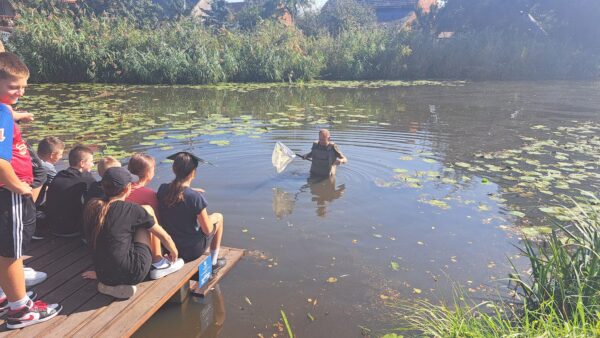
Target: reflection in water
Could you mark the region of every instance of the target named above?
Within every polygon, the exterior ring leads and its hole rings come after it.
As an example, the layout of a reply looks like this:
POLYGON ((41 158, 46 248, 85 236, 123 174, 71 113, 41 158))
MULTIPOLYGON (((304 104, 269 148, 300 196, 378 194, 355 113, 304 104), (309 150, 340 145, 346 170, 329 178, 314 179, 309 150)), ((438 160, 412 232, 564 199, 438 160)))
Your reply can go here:
POLYGON ((208 338, 219 337, 222 328, 225 320, 225 304, 223 295, 218 284, 217 283, 211 296, 210 295, 211 301, 204 306, 200 312, 200 325, 197 337, 208 338))
POLYGON ((273 188, 273 202, 272 200, 273 211, 277 218, 281 219, 286 216, 292 214, 297 197, 298 193, 294 194, 289 193, 279 188, 273 188))
POLYGON ((334 175, 325 178, 321 177, 312 176, 307 179, 307 184, 302 187, 301 192, 308 187, 313 196, 311 200, 317 203, 317 207, 316 212, 319 217, 326 217, 327 209, 328 204, 339 198, 343 195, 345 188, 344 183, 336 188, 336 179, 334 175))
POLYGON ((336 187, 336 180, 335 175, 327 177, 315 176, 311 176, 307 179, 307 183, 300 188, 299 191, 294 194, 285 191, 279 188, 273 188, 273 198, 272 205, 275 216, 280 219, 293 213, 294 207, 300 193, 305 192, 308 188, 312 196, 312 201, 316 203, 316 214, 320 217, 326 217, 328 204, 339 198, 343 195, 345 188, 345 183, 336 187))

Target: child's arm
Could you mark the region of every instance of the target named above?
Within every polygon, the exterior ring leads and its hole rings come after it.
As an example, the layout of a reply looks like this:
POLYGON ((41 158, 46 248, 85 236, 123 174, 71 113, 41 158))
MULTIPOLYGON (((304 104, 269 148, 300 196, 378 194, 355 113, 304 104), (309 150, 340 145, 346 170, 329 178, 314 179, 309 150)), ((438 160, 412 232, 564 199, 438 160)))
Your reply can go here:
POLYGON ((178 251, 172 239, 168 233, 161 227, 151 206, 147 205, 141 205, 155 220, 155 224, 148 230, 159 239, 162 244, 169 252, 169 259, 173 262, 177 261, 178 255, 178 251))
POLYGON ((26 112, 22 112, 14 111, 14 110, 11 105, 6 105, 10 111, 12 115, 14 120, 17 122, 30 122, 34 120, 34 115, 31 113, 24 111, 26 112))
POLYGON ((21 195, 30 195, 32 192, 32 188, 27 184, 21 181, 17 176, 14 170, 9 162, 4 159, 0 158, 0 183, 5 185, 7 189, 21 195))
POLYGON ((34 120, 34 116, 32 113, 26 112, 17 112, 13 111, 13 117, 15 121, 20 122, 31 122, 34 120))
POLYGON ((206 235, 207 235, 211 234, 214 230, 214 226, 212 222, 210 222, 210 219, 207 212, 206 208, 204 208, 197 217, 198 222, 200 225, 201 231, 206 235))

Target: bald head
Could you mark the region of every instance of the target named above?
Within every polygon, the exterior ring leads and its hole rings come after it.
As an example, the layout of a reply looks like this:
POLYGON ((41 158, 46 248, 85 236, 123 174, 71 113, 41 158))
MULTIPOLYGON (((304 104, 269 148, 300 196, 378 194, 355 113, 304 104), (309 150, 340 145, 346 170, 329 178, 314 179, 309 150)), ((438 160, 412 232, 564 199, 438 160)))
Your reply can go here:
POLYGON ((324 146, 328 145, 330 141, 330 133, 328 129, 321 129, 319 132, 319 143, 324 146))

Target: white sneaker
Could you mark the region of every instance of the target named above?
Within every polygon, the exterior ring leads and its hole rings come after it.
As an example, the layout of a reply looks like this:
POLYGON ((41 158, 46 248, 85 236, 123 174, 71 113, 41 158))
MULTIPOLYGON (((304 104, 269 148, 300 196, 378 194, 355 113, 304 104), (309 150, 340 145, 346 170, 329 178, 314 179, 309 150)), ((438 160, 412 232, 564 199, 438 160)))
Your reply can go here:
POLYGON ((152 279, 159 279, 167 275, 177 271, 181 269, 184 265, 183 259, 179 258, 174 262, 171 262, 164 258, 160 263, 163 263, 156 267, 153 263, 149 276, 152 279))
POLYGON ((101 293, 120 299, 127 299, 132 297, 136 292, 138 288, 134 285, 120 285, 112 286, 106 285, 99 281, 98 286, 98 291, 101 293))
POLYGON ((28 267, 24 267, 24 272, 26 287, 28 288, 39 284, 43 282, 47 279, 47 274, 43 272, 37 271, 32 268, 28 267))

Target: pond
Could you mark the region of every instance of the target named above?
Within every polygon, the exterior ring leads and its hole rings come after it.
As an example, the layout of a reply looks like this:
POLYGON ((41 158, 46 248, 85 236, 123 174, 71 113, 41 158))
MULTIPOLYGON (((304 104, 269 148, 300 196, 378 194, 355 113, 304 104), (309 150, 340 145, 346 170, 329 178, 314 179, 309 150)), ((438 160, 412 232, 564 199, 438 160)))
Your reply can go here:
POLYGON ((559 205, 573 206, 573 201, 594 207, 590 199, 599 188, 600 130, 600 84, 593 82, 425 82, 315 83, 300 85, 142 86, 97 85, 32 85, 19 106, 36 114, 36 123, 22 127, 31 144, 47 135, 59 136, 70 145, 79 142, 93 146, 99 154, 113 155, 124 161, 132 152, 148 152, 159 161, 152 188, 173 178, 166 156, 178 150, 190 150, 214 164, 201 166, 194 186, 205 189, 210 211, 225 214, 224 245, 247 249, 247 255, 206 299, 189 299, 184 305, 165 305, 137 334, 141 336, 259 337, 286 336, 280 310, 284 311, 294 333, 301 337, 344 337, 377 336, 401 324, 401 312, 391 304, 416 298, 451 299, 453 286, 460 286, 470 297, 481 298, 508 292, 504 279, 511 270, 510 258, 519 270, 528 266, 515 247, 523 237, 549 232, 556 219, 566 219, 559 205), (295 159, 283 173, 277 174, 271 163, 271 153, 277 140, 299 153, 307 153, 320 128, 327 128, 350 162, 337 170, 337 177, 320 181, 309 178, 309 162, 295 159))

